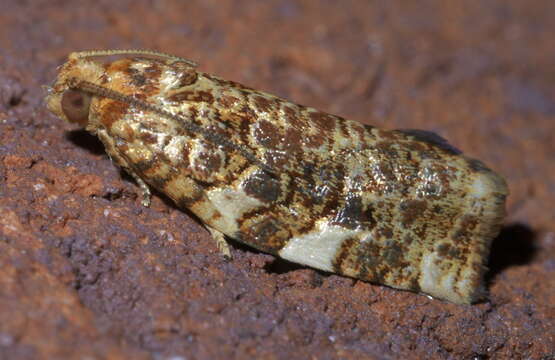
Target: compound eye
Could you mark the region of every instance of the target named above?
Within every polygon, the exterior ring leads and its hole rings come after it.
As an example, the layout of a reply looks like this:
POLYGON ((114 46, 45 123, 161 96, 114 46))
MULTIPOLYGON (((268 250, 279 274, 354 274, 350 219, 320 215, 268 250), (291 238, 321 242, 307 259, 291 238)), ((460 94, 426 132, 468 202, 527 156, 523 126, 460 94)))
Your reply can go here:
POLYGON ((87 93, 77 90, 69 89, 64 92, 62 96, 61 103, 61 107, 63 112, 69 121, 73 123, 77 123, 83 126, 87 126, 89 112, 89 108, 91 100, 91 95, 87 93))

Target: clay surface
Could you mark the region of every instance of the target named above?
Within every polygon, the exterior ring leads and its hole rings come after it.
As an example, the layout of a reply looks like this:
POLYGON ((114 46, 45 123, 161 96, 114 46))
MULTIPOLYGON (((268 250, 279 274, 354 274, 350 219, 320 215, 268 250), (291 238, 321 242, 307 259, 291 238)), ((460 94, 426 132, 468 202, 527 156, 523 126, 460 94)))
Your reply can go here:
POLYGON ((555 2, 549 0, 425 1, 155 1, 3 1, 0 16, 0 359, 408 359, 555 359, 555 81, 552 26, 555 22, 555 2), (510 186, 507 223, 493 244, 488 277, 489 300, 472 306, 461 306, 297 266, 234 243, 231 262, 221 256, 207 231, 190 215, 174 207, 163 195, 155 194, 151 208, 141 207, 138 187, 112 164, 97 139, 50 115, 43 105, 44 90, 69 52, 96 48, 143 48, 160 50, 199 61, 201 69, 338 115, 385 128, 416 128, 434 131, 471 156, 480 159, 505 176, 510 186))

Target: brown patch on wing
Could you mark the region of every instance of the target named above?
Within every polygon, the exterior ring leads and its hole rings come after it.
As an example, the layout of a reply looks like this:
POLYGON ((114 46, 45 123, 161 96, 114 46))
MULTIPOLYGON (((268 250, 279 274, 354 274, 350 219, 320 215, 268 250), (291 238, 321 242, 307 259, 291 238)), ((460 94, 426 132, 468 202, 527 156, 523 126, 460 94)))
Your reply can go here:
POLYGON ((376 225, 376 221, 372 215, 372 208, 367 208, 363 205, 361 196, 348 196, 343 206, 337 213, 332 222, 333 223, 343 226, 348 229, 364 228, 366 230, 371 230, 376 225))
POLYGON ((131 64, 134 63, 134 59, 130 58, 125 58, 127 59, 120 59, 116 61, 103 64, 103 66, 107 73, 114 73, 121 72, 125 73, 129 69, 131 64))
MULTIPOLYGON (((194 189, 196 190, 190 193, 184 194, 179 198, 174 201, 179 208, 184 209, 189 209, 199 202, 204 201, 204 193, 199 189, 194 189)), ((167 190, 164 190, 165 188, 162 189, 163 192, 167 193, 167 190)))
POLYGON ((332 115, 325 113, 317 111, 312 111, 308 113, 309 115, 310 120, 314 122, 318 127, 325 131, 332 131, 335 129, 336 123, 336 117, 332 115))
POLYGON ((293 103, 288 105, 283 105, 282 107, 287 123, 299 130, 303 130, 307 127, 308 123, 304 116, 300 114, 298 107, 294 107, 293 103))
POLYGON ((301 132, 294 128, 288 128, 285 135, 283 145, 284 149, 290 152, 301 153, 303 150, 302 144, 303 136, 301 132))
POLYGON ((215 148, 211 147, 194 157, 191 164, 192 169, 195 176, 201 181, 209 181, 214 179, 221 169, 224 164, 224 160, 219 152, 217 152, 215 148), (213 148, 213 151, 209 150, 213 148))
POLYGON ((139 136, 140 140, 149 145, 155 144, 159 141, 158 140, 157 136, 150 132, 144 131, 142 131, 139 136))
POLYGON ((135 86, 138 87, 142 87, 147 83, 147 79, 145 75, 140 71, 134 68, 130 67, 126 70, 126 72, 130 78, 130 83, 135 86))
POLYGON ((380 228, 379 227, 378 232, 379 234, 387 239, 389 239, 393 237, 393 233, 392 229, 388 226, 384 226, 380 228))
POLYGON ((250 225, 248 229, 242 229, 243 237, 251 245, 258 249, 271 253, 276 253, 284 247, 291 237, 290 228, 271 215, 269 215, 264 217, 260 222, 250 225))
POLYGON ((418 218, 422 216, 423 212, 427 209, 427 201, 423 200, 405 200, 400 203, 399 208, 402 218, 402 223, 405 228, 411 225, 416 222, 418 218))
POLYGON ((281 194, 280 183, 275 179, 267 174, 263 172, 256 172, 250 176, 244 181, 242 185, 246 194, 259 200, 265 203, 271 203, 275 201, 279 198, 281 194))
POLYGON ((229 95, 221 95, 217 100, 218 103, 222 106, 226 108, 228 108, 232 107, 241 101, 236 97, 229 95))
POLYGON ((259 120, 254 131, 254 136, 259 144, 265 147, 271 149, 275 149, 280 147, 281 141, 280 129, 270 122, 265 120, 259 120))
POLYGON ((474 235, 474 229, 480 221, 476 217, 469 215, 464 215, 461 220, 460 224, 454 232, 452 238, 454 242, 459 244, 462 243, 466 244, 470 242, 470 240, 474 235))
POLYGON ((106 100, 106 104, 103 104, 99 112, 100 116, 100 123, 102 123, 106 129, 110 130, 112 126, 117 120, 123 119, 124 115, 128 112, 129 104, 113 100, 106 100))
POLYGON ((306 143, 305 143, 308 148, 319 148, 322 144, 323 146, 325 139, 326 141, 326 137, 325 133, 319 133, 317 134, 308 134, 306 138, 306 143))
POLYGON ((408 265, 405 258, 406 249, 401 245, 395 241, 388 241, 384 247, 382 253, 383 263, 391 269, 400 269, 408 265))
POLYGON ((343 240, 340 248, 337 252, 334 259, 332 263, 333 268, 335 272, 341 272, 345 263, 349 256, 353 252, 353 248, 358 245, 358 239, 351 237, 343 240))
POLYGON ((143 159, 139 161, 135 161, 133 164, 133 169, 138 173, 142 175, 149 176, 152 174, 156 174, 161 165, 159 161, 155 158, 154 157, 148 160, 144 159, 143 159))
POLYGON ((254 103, 258 110, 262 112, 271 112, 273 109, 273 105, 271 101, 265 97, 260 95, 256 95, 254 96, 253 97, 254 103))
POLYGON ((168 100, 177 103, 185 101, 204 102, 210 104, 214 103, 214 97, 210 92, 206 91, 184 90, 186 91, 181 91, 172 95, 168 97, 168 100))
POLYGON ((144 69, 144 76, 150 80, 153 81, 159 80, 160 77, 162 72, 160 65, 154 63, 144 69))

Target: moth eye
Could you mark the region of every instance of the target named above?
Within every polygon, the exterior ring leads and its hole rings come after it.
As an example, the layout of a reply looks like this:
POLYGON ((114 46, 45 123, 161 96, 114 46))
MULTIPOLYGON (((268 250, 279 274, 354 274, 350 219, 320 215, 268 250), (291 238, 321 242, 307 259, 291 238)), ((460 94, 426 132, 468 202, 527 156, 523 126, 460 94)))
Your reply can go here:
POLYGON ((70 89, 65 91, 62 96, 61 103, 62 110, 69 121, 73 123, 77 123, 85 127, 88 121, 89 109, 91 99, 91 95, 84 92, 78 90, 74 90, 70 89))

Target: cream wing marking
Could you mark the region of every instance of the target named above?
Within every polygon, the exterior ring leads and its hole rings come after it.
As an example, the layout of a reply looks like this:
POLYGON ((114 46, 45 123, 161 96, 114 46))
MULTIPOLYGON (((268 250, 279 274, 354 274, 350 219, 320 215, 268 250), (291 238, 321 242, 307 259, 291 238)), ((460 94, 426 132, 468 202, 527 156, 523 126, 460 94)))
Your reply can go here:
POLYGON ((330 225, 327 220, 319 222, 315 230, 303 236, 295 237, 290 240, 279 252, 279 256, 287 260, 297 263, 306 265, 323 270, 333 272, 333 262, 339 249, 344 240, 355 235, 360 232, 353 230, 349 230, 337 225, 330 225))

